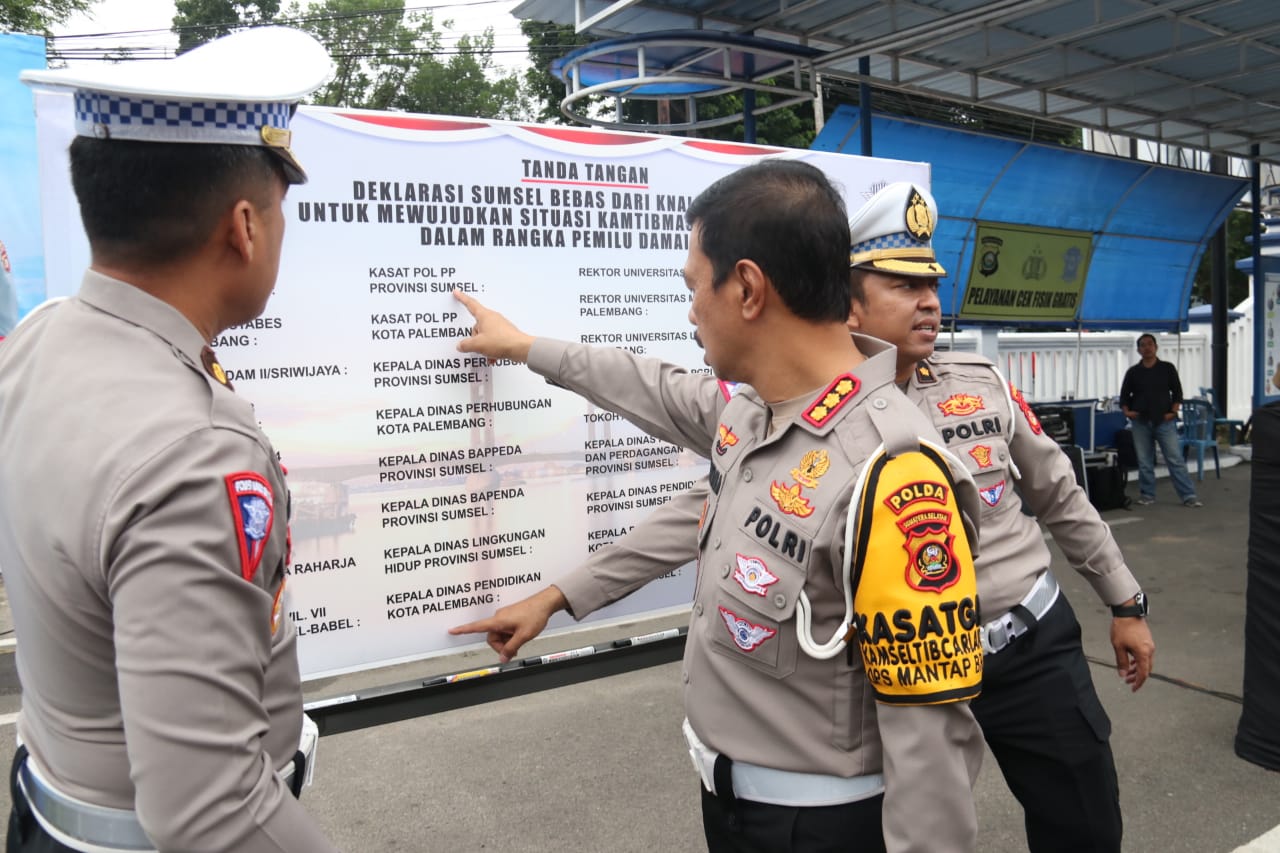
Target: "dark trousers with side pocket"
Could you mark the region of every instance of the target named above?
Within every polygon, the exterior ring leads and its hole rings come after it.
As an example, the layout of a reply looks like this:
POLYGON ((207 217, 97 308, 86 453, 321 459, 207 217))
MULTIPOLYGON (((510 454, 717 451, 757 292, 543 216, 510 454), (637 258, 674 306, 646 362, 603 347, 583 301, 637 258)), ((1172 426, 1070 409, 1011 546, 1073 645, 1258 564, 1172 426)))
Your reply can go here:
POLYGON ((1116 769, 1109 741, 1111 726, 1095 690, 1081 641, 1081 627, 1063 593, 1033 630, 984 660, 983 691, 970 706, 1011 790, 1024 809, 1028 846, 1030 853, 1120 853, 1122 825, 1116 769))

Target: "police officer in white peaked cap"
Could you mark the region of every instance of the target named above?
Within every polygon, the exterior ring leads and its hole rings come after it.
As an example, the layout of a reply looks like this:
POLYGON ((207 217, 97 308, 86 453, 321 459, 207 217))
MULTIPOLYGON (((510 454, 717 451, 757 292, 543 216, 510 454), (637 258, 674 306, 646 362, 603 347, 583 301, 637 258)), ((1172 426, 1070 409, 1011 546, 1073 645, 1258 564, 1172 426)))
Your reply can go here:
POLYGON ((851 220, 851 327, 896 345, 898 354, 897 381, 917 408, 930 417, 951 453, 963 460, 979 487, 981 516, 977 577, 982 606, 985 655, 982 694, 970 705, 1012 791, 1023 806, 1029 850, 1035 853, 1121 850, 1122 826, 1116 771, 1109 743, 1110 723, 1093 686, 1076 616, 1049 569, 1051 557, 1035 517, 1023 513, 1021 497, 1050 531, 1065 556, 1112 611, 1111 638, 1119 675, 1136 691, 1150 674, 1155 645, 1145 618, 1146 600, 1108 528, 1076 481, 1069 459, 1043 430, 1030 406, 989 360, 973 354, 933 352, 941 321, 937 278, 946 274, 933 253, 932 238, 939 216, 930 192, 907 181, 882 187, 851 220))
POLYGON ((25 83, 73 88, 76 137, 70 147, 71 175, 92 257, 77 296, 34 311, 0 346, 0 441, 11 450, 0 457, 0 558, 15 623, 22 694, 7 851, 210 851, 323 853, 334 850, 296 800, 312 767, 316 731, 303 716, 295 633, 283 601, 288 543, 288 493, 278 456, 258 427, 249 401, 235 394, 208 343, 221 331, 259 316, 275 284, 285 222, 283 195, 306 176, 290 149, 289 119, 297 102, 326 79, 332 64, 321 44, 298 30, 266 28, 235 33, 167 62, 23 72, 25 83))

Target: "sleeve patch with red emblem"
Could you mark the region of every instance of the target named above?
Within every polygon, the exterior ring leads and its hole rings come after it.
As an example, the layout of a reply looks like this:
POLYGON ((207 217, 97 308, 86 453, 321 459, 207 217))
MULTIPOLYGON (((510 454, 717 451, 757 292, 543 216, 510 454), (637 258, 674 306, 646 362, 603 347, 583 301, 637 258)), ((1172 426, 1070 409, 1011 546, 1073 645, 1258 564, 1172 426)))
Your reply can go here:
POLYGON ((245 581, 252 581, 260 565, 271 530, 274 517, 274 497, 270 486, 262 476, 253 472, 239 472, 225 476, 241 561, 240 571, 245 581))
POLYGON ((1011 398, 1022 412, 1034 433, 1038 435, 1042 433, 1042 427, 1037 416, 1025 398, 1020 390, 1010 383, 1010 390, 1011 398))

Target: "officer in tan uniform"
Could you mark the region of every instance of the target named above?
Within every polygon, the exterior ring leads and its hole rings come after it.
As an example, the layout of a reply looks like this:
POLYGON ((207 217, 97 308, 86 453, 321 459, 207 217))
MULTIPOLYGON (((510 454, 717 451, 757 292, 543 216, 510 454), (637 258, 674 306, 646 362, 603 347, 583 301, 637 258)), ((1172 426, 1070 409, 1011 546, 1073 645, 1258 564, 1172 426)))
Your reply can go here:
MULTIPOLYGON (((691 296, 690 317, 716 376, 751 385, 730 399, 706 393, 704 380, 673 370, 651 384, 610 383, 620 411, 701 443, 713 464, 696 540, 700 569, 685 657, 686 737, 702 782, 704 829, 710 851, 972 851, 977 831, 970 787, 981 757, 981 742, 966 702, 979 691, 982 660, 973 574, 963 513, 978 511, 963 465, 944 454, 927 420, 893 387, 894 349, 865 339, 855 344, 848 331, 847 225, 839 196, 819 170, 797 161, 774 160, 748 167, 716 182, 694 201, 687 214, 693 229, 684 274, 691 296)), ((563 606, 579 618, 625 588, 576 600, 572 584, 547 590, 453 633, 484 632, 504 660, 563 606)), ((478 319, 475 333, 458 348, 553 367, 586 355, 585 347, 528 338, 468 297, 459 297, 478 319)), ((623 351, 610 351, 600 372, 625 375, 638 361, 623 351)))
POLYGON ((1110 722, 1094 690, 1075 615, 1049 569, 1051 557, 1036 518, 1024 513, 1014 487, 1049 530, 1066 557, 1114 613, 1110 632, 1119 675, 1136 691, 1150 674, 1155 645, 1145 618, 1147 604, 1110 531, 1076 481, 1069 459, 1044 431, 1022 394, 1004 380, 990 360, 967 353, 933 353, 942 320, 936 284, 944 273, 930 246, 937 206, 928 192, 909 183, 894 183, 880 191, 851 220, 852 327, 895 344, 899 355, 897 379, 910 399, 933 420, 947 447, 967 464, 979 487, 982 504, 981 545, 978 568, 987 655, 983 693, 971 706, 1012 791, 1023 806, 1030 851, 1120 851, 1122 826, 1115 766, 1109 744, 1110 722))
POLYGON ((170 62, 22 73, 25 82, 74 88, 76 138, 70 148, 71 174, 92 256, 78 295, 34 311, 0 347, 0 488, 0 557, 18 638, 17 663, 23 690, 7 847, 8 851, 209 851, 322 853, 334 850, 298 802, 316 735, 304 722, 294 628, 283 607, 289 507, 284 473, 247 400, 235 394, 208 344, 222 330, 260 315, 275 283, 283 235, 285 191, 306 178, 289 148, 288 121, 295 103, 325 79, 332 64, 320 43, 296 30, 265 27, 215 41, 170 62))
MULTIPOLYGON (((982 694, 972 705, 1010 786, 1026 809, 1029 848, 1034 851, 1119 850, 1121 827, 1115 771, 1108 740, 1110 725, 1093 688, 1074 615, 1047 568, 1051 559, 1036 521, 1019 510, 1013 483, 1048 527, 1070 561, 1114 612, 1111 633, 1119 675, 1136 690, 1149 676, 1155 646, 1144 617, 1146 604, 1108 529, 1077 485, 1066 455, 1040 431, 1033 412, 987 360, 968 354, 933 354, 941 319, 936 280, 942 275, 929 239, 938 215, 931 195, 909 184, 894 184, 877 193, 853 218, 852 325, 897 345, 897 380, 971 470, 982 492, 982 537, 977 564, 988 653, 982 694)), ((594 552, 583 568, 556 584, 577 612, 593 610, 696 556, 679 531, 696 523, 706 483, 676 497, 615 542, 594 552)), ((624 358, 607 349, 553 347, 539 339, 529 356, 531 368, 609 408, 611 388, 681 387, 681 394, 712 412, 721 393, 716 382, 657 361, 624 358)), ((636 421, 663 439, 696 449, 696 444, 671 421, 636 421)))

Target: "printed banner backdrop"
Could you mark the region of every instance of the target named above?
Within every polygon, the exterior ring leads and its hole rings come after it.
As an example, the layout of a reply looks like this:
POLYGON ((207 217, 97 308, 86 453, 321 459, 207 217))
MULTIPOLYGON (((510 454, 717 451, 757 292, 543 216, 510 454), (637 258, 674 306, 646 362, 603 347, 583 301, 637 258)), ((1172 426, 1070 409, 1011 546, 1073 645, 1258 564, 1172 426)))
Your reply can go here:
POLYGON ((40 219, 36 214, 39 206, 35 120, 31 90, 17 79, 20 70, 45 67, 45 39, 40 36, 0 33, 0 184, 3 188, 0 198, 0 337, 6 335, 21 317, 45 298, 40 219))
MULTIPOLYGON (((550 584, 706 472, 705 458, 660 442, 517 365, 493 366, 455 351, 472 322, 450 291, 464 289, 532 333, 631 350, 706 371, 687 320, 687 292, 681 275, 689 238, 682 214, 692 198, 714 180, 765 155, 795 157, 822 167, 840 184, 852 209, 887 181, 912 180, 927 186, 930 168, 923 164, 603 131, 303 107, 293 122, 295 149, 311 180, 288 191, 288 223, 278 286, 262 318, 223 334, 212 343, 239 393, 250 398, 290 474, 293 544, 289 609, 298 626, 303 673, 310 678, 425 657, 476 644, 475 638, 450 638, 447 628, 491 613, 550 584)), ((695 570, 686 565, 594 616, 594 622, 687 607, 695 570)), ((58 253, 49 252, 51 289, 74 293, 84 262, 83 235, 63 229, 58 253)), ((39 102, 43 153, 56 160, 64 149, 60 96, 46 95, 39 102)), ((44 171, 45 218, 66 210, 69 189, 51 168, 44 171)), ((550 627, 563 630, 575 623, 560 613, 550 627)))
POLYGON ((1092 236, 1089 232, 978 222, 974 258, 959 317, 972 320, 1047 321, 1073 322, 1080 308, 1091 252, 1092 236))

